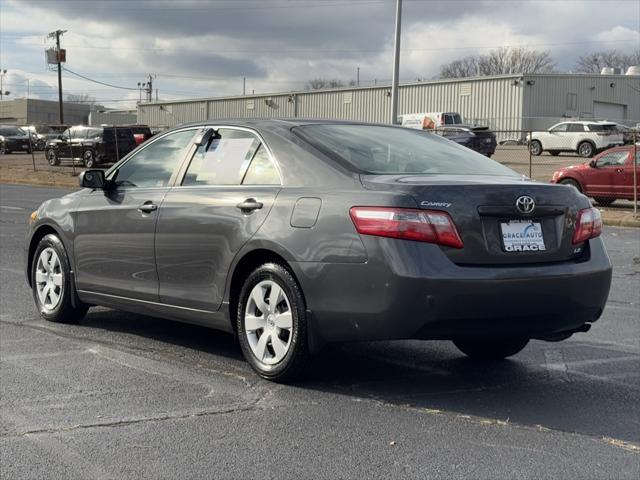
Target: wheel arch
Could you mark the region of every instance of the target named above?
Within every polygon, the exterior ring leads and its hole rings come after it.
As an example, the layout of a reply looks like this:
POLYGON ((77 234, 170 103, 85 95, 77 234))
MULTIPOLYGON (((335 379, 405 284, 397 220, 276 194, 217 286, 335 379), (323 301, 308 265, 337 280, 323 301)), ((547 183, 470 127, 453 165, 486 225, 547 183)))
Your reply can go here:
MULTIPOLYGON (((31 236, 27 254, 27 261, 26 265, 27 271, 27 280, 30 287, 32 286, 31 272, 32 264, 35 252, 39 243, 46 235, 51 234, 57 235, 64 247, 63 235, 53 226, 50 224, 46 223, 37 227, 31 236)), ((67 257, 72 267, 71 259, 67 251, 67 257)))
POLYGON ((577 183, 580 189, 580 193, 584 193, 584 186, 582 181, 578 178, 574 176, 563 176, 562 178, 558 179, 557 184, 561 184, 565 181, 569 180, 574 182, 577 183))
MULTIPOLYGON (((235 333, 236 325, 235 318, 238 305, 238 297, 247 276, 256 268, 263 264, 271 262, 279 264, 286 268, 300 286, 300 282, 287 259, 288 255, 277 248, 262 245, 241 253, 237 258, 233 266, 230 270, 231 274, 227 283, 227 287, 226 296, 228 304, 228 315, 235 333)), ((304 298, 304 291, 302 293, 304 298)))

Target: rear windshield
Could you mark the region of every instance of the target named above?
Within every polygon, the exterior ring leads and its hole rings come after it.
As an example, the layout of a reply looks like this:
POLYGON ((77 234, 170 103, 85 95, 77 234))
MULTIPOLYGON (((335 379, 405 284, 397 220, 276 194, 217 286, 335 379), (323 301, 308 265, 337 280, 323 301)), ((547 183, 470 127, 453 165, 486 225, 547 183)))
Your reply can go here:
POLYGON ((590 131, 601 132, 617 132, 617 128, 616 125, 589 125, 588 127, 590 131))
POLYGON ((0 127, 0 135, 7 136, 22 136, 27 135, 25 131, 18 127, 7 126, 5 127, 0 127))
POLYGON ((448 125, 453 124, 460 124, 462 123, 462 119, 460 115, 456 113, 448 113, 444 114, 444 124, 448 125))
POLYGON ((293 128, 295 132, 309 143, 346 166, 361 173, 380 174, 468 175, 486 175, 519 176, 516 172, 467 148, 428 132, 406 128, 366 125, 309 125, 293 128))

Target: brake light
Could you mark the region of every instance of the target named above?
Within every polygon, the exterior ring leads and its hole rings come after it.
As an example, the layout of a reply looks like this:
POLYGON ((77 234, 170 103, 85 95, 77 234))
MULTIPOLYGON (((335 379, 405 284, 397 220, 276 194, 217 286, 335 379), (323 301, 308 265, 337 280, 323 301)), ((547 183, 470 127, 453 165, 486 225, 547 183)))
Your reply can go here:
POLYGON ((591 208, 583 209, 578 212, 576 219, 575 230, 572 241, 573 244, 577 244, 598 236, 602 233, 602 227, 603 227, 601 215, 599 210, 593 207, 591 208))
POLYGON ((449 214, 441 211, 384 207, 352 207, 349 212, 358 233, 366 235, 379 236, 432 243, 457 248, 463 248, 463 243, 449 214))

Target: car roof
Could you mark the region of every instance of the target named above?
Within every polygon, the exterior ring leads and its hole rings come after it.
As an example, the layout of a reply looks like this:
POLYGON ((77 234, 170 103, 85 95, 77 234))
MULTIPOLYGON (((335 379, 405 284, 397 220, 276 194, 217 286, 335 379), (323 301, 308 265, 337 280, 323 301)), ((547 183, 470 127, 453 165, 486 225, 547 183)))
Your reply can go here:
POLYGON ((596 120, 567 120, 560 122, 557 124, 569 123, 573 123, 587 125, 611 125, 615 126, 617 124, 616 123, 608 121, 596 120))
POLYGON ((258 128, 258 127, 267 128, 271 127, 276 128, 286 127, 291 128, 299 126, 312 125, 366 125, 377 126, 402 127, 399 125, 395 125, 357 121, 342 120, 322 119, 281 118, 220 118, 218 119, 212 119, 196 122, 192 122, 178 125, 173 128, 180 128, 192 126, 210 125, 214 126, 224 124, 232 126, 242 126, 258 128))

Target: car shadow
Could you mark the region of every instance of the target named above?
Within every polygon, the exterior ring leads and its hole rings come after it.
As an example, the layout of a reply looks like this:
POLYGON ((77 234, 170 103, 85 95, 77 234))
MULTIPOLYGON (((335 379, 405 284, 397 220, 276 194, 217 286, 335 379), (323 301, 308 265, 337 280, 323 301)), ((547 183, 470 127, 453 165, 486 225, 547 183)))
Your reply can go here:
MULTIPOLYGON (((629 355, 603 345, 593 346, 572 341, 552 344, 534 341, 520 354, 508 360, 497 362, 481 362, 472 360, 460 354, 450 342, 436 341, 390 341, 339 345, 326 348, 315 357, 311 371, 306 379, 295 384, 294 388, 370 399, 438 415, 465 415, 465 421, 487 420, 496 425, 514 423, 540 429, 547 428, 636 442, 640 441, 640 419, 636 413, 640 394, 640 385, 612 380, 608 375, 591 373, 587 371, 567 371, 562 362, 596 364, 601 359, 610 362, 618 357, 627 360, 617 365, 633 372, 640 368, 640 355, 629 364, 629 355)), ((204 352, 219 367, 223 365, 259 382, 242 358, 241 351, 232 335, 202 327, 155 318, 103 309, 88 314, 82 324, 100 330, 137 336, 150 340, 154 349, 171 351, 178 347, 195 350, 194 356, 204 352)))

